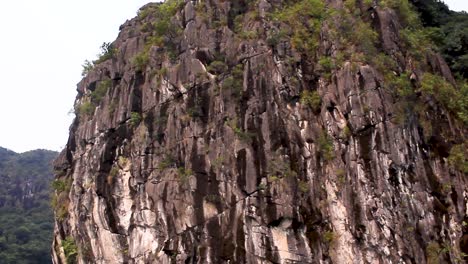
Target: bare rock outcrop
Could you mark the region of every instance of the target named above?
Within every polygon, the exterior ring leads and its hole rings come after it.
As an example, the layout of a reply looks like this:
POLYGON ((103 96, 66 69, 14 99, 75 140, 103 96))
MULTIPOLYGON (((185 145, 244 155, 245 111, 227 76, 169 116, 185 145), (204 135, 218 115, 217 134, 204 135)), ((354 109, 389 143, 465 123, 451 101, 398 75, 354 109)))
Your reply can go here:
POLYGON ((429 49, 420 54, 401 39, 403 23, 397 11, 378 5, 347 1, 228 1, 206 0, 150 4, 142 8, 138 16, 122 25, 120 35, 109 50, 110 58, 95 65, 79 84, 75 108, 78 114, 71 127, 69 143, 56 162, 57 179, 69 183, 69 193, 59 193, 53 255, 56 263, 142 263, 459 263, 467 252, 460 245, 467 237, 467 174, 448 163, 451 148, 465 141, 466 127, 436 96, 419 87, 427 72, 454 85, 450 71, 441 57, 429 49))

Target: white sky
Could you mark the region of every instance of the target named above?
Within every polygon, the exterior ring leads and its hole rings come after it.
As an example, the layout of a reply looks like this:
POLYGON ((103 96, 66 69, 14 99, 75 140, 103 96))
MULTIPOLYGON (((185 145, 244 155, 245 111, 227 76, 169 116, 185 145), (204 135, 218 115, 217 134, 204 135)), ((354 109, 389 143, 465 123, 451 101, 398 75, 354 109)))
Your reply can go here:
MULTIPOLYGON (((67 142, 68 130, 74 115, 67 113, 72 109, 76 91, 76 85, 81 78, 82 63, 87 59, 91 60, 95 59, 103 42, 112 42, 117 36, 119 26, 129 19, 135 16, 138 9, 151 0, 83 0, 77 1, 65 0, 4 0, 0 4, 0 146, 19 152, 40 148, 55 150, 61 150, 67 142)), ((468 10, 468 0, 445 0, 452 10, 468 10)))

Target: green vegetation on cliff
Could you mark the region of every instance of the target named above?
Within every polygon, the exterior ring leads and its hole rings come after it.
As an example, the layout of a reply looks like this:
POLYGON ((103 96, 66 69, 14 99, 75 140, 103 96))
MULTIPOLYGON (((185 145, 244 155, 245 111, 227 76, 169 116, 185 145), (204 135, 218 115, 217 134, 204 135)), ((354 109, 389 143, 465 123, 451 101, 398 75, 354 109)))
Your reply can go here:
POLYGON ((0 264, 16 264, 51 263, 50 251, 53 229, 53 213, 49 205, 50 195, 50 183, 53 176, 51 162, 57 156, 56 152, 41 150, 32 151, 20 154, 0 148, 0 187, 0 264))
POLYGON ((429 30, 431 39, 437 44, 438 48, 451 68, 455 75, 466 78, 468 77, 468 13, 451 11, 443 2, 435 0, 412 0, 411 2, 414 4, 419 14, 424 27, 429 30))

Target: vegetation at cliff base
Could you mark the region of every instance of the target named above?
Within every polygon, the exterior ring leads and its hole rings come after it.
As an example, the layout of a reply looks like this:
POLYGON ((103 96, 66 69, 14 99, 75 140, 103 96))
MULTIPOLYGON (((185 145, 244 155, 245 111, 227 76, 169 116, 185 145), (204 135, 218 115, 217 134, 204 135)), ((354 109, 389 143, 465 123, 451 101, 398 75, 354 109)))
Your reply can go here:
POLYGON ((18 264, 51 263, 50 252, 53 230, 53 213, 49 204, 50 196, 50 183, 53 177, 51 162, 56 156, 56 152, 41 150, 32 151, 20 154, 0 148, 0 187, 0 264, 18 264))

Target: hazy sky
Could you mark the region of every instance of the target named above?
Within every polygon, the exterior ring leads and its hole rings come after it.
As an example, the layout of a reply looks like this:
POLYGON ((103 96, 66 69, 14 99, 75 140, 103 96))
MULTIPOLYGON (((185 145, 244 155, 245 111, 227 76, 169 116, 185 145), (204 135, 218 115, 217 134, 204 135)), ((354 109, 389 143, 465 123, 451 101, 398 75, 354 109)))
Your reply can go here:
MULTIPOLYGON (((40 148, 55 150, 61 150, 67 142, 68 130, 74 115, 70 114, 76 94, 76 84, 81 78, 82 63, 87 59, 95 59, 102 42, 111 42, 117 37, 119 25, 135 16, 138 8, 151 1, 139 0, 82 0, 78 1, 64 0, 7 0, 0 2, 0 31, 1 35, 0 50, 0 146, 19 152, 40 148)), ((454 10, 468 10, 468 0, 447 0, 446 3, 454 10)))

